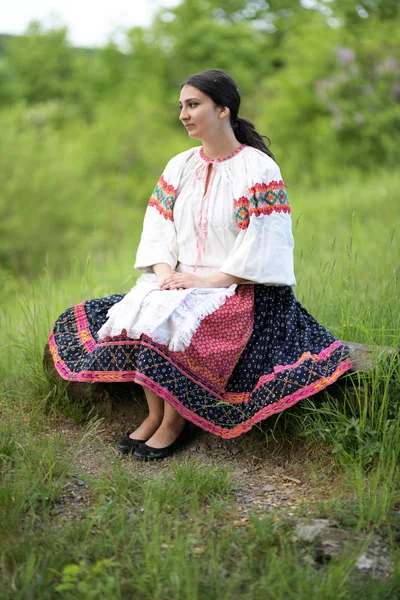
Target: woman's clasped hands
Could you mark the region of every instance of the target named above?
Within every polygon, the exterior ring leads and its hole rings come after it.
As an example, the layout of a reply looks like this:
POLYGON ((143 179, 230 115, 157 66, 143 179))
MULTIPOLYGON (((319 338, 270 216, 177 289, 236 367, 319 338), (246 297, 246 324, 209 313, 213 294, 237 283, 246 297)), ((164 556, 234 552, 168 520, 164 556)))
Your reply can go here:
POLYGON ((192 273, 180 273, 172 270, 172 273, 160 281, 160 286, 161 290, 179 290, 191 288, 205 288, 210 287, 209 283, 207 278, 198 276, 192 273))

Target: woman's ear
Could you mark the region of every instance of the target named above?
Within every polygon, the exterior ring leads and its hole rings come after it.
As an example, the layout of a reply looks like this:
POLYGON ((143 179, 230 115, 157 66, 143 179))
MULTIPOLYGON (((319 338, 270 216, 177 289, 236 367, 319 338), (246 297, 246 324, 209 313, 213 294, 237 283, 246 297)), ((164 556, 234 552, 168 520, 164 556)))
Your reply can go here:
POLYGON ((228 116, 229 118, 229 115, 230 111, 228 107, 224 106, 220 106, 219 109, 219 118, 225 118, 228 116))

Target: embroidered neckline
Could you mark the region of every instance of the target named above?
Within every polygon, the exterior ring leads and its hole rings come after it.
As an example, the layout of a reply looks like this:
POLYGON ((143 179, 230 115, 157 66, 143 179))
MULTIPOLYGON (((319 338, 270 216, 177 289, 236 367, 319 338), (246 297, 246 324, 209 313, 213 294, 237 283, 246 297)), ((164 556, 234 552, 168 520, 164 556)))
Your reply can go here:
POLYGON ((211 158, 206 155, 203 149, 203 147, 200 147, 200 154, 201 158, 207 162, 211 162, 215 163, 227 161, 235 156, 240 152, 246 147, 246 144, 242 144, 230 155, 225 157, 214 159, 211 158))

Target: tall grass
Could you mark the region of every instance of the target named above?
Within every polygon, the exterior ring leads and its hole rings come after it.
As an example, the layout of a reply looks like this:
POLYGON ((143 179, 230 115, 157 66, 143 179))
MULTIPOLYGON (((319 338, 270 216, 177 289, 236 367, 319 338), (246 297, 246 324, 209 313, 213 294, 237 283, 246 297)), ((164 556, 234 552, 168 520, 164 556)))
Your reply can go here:
POLYGON ((35 520, 30 521, 31 507, 25 499, 26 517, 12 537, 6 529, 2 545, 0 597, 27 598, 134 598, 142 599, 157 598, 203 599, 216 598, 314 598, 378 598, 389 598, 399 590, 396 581, 358 581, 352 577, 356 561, 364 548, 351 546, 341 558, 317 570, 303 559, 304 548, 293 541, 293 526, 284 519, 278 521, 272 516, 252 517, 242 524, 237 524, 231 498, 231 476, 224 470, 196 465, 188 459, 179 464, 176 460, 172 465, 172 474, 160 475, 150 481, 125 469, 114 457, 109 456, 113 475, 94 481, 87 479, 92 488, 93 504, 75 517, 60 522, 46 508, 52 500, 46 495, 46 505, 36 505, 35 520))
MULTIPOLYGON (((103 450, 110 466, 109 473, 98 480, 87 478, 93 502, 76 516, 60 521, 52 512, 76 470, 88 436, 95 434, 97 425, 93 421, 73 452, 58 433, 51 433, 52 413, 48 408, 68 402, 65 392, 47 381, 42 365, 42 351, 53 321, 65 308, 81 300, 129 290, 136 278, 132 267, 140 226, 131 232, 124 230, 116 245, 107 230, 95 233, 102 237, 100 257, 94 242, 91 255, 64 252, 65 272, 57 277, 51 269, 45 270, 29 285, 22 284, 23 292, 13 296, 9 288, 3 292, 0 320, 0 410, 1 414, 0 455, 1 575, 0 598, 190 598, 280 598, 392 598, 399 594, 397 572, 390 581, 353 582, 354 566, 362 548, 348 548, 348 554, 318 570, 304 562, 301 547, 292 542, 292 525, 284 519, 252 517, 241 525, 233 525, 235 510, 231 492, 232 476, 223 469, 202 468, 189 460, 174 463, 168 475, 149 480, 125 467, 109 448, 103 450)), ((341 339, 396 347, 400 343, 397 200, 398 174, 387 174, 365 181, 355 179, 323 191, 291 189, 296 241, 297 296, 312 314, 341 339)), ((400 382, 398 357, 378 360, 374 369, 349 386, 342 403, 325 394, 323 400, 312 398, 283 413, 275 422, 275 430, 270 434, 267 421, 263 432, 299 446, 306 444, 332 452, 332 462, 353 500, 352 517, 355 530, 384 531, 392 549, 400 528, 395 509, 399 502, 400 418, 398 409, 400 382)), ((321 514, 335 515, 348 509, 326 505, 321 514)), ((127 206, 114 216, 122 221, 131 209, 127 206)))

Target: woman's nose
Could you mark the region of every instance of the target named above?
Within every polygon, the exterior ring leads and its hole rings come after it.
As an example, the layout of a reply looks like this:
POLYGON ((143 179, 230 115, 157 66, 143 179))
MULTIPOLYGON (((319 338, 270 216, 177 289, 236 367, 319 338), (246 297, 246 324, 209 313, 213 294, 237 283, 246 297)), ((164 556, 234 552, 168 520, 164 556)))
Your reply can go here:
POLYGON ((187 119, 187 115, 186 111, 184 107, 182 107, 181 110, 179 117, 180 120, 184 120, 187 119))

